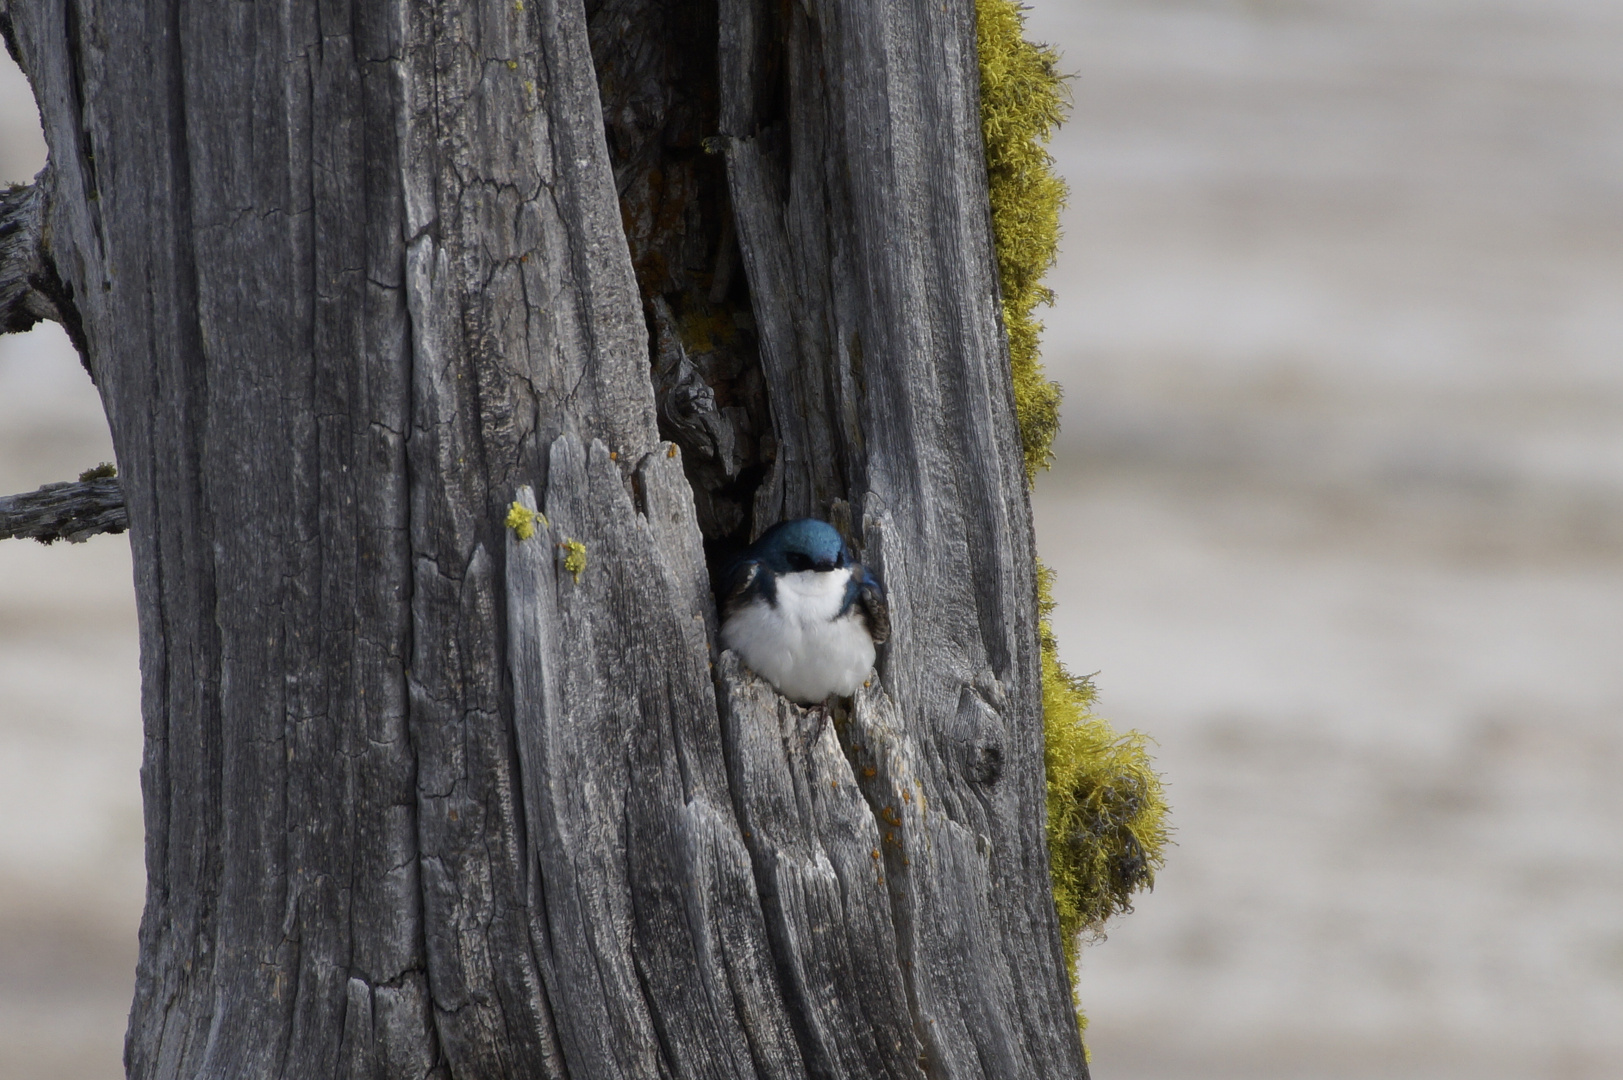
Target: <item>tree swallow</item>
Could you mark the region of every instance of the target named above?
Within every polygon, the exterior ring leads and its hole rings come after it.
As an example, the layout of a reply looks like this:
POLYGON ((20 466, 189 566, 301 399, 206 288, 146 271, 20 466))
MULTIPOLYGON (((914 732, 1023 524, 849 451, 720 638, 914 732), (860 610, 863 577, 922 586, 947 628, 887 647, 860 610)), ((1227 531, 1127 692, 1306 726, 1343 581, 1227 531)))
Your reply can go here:
POLYGON ((875 660, 875 646, 889 638, 889 612, 880 584, 852 556, 835 527, 814 519, 797 519, 772 526, 724 570, 721 641, 788 698, 802 704, 817 704, 832 695, 849 696, 865 683, 875 660))

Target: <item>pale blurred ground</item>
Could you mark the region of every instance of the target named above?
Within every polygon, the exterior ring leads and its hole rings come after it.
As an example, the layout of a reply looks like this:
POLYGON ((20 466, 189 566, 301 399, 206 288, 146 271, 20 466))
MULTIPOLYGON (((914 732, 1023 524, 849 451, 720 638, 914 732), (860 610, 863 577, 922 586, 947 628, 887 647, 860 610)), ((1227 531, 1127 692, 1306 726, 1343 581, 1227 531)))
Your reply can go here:
MULTIPOLYGON (((1046 0, 1031 17, 1037 35, 1062 45, 1079 107, 1056 148, 1074 190, 1046 353, 1069 390, 1059 463, 1038 487, 1040 543, 1060 574, 1058 632, 1071 666, 1098 674, 1106 714, 1157 736, 1180 832, 1156 891, 1084 956, 1082 986, 1099 1080, 1608 1079, 1623 1075, 1623 5, 1611 0, 1046 0)), ((126 541, 103 536, 79 547, 0 543, 0 930, 0 1078, 116 1077, 141 894, 136 653, 126 541)), ((59 333, 0 340, 0 491, 66 478, 110 455, 93 390, 59 333)), ((23 88, 11 70, 0 76, 0 179, 26 179, 40 163, 23 88)))
MULTIPOLYGON (((0 921, 0 1078, 7 1080, 110 1080, 120 1076, 123 1030, 131 996, 144 877, 138 772, 141 752, 138 662, 131 568, 127 538, 101 536, 79 545, 0 541, 0 921)), ((52 324, 25 335, 0 336, 0 493, 15 493, 67 478, 113 456, 96 392, 64 334, 52 324)), ((44 149, 26 80, 0 51, 0 183, 28 180, 44 162, 44 149)))
MULTIPOLYGON (((0 823, 0 1078, 7 1080, 110 1080, 120 1076, 123 1030, 130 1003, 144 878, 138 773, 141 751, 138 662, 131 568, 127 538, 102 536, 79 545, 0 541, 0 823)), ((64 334, 52 324, 25 335, 0 336, 0 493, 15 493, 67 478, 113 456, 96 392, 64 334)), ((25 79, 0 51, 0 183, 28 180, 44 162, 44 149, 25 79)))
POLYGON ((1038 541, 1059 572, 1057 631, 1069 664, 1097 675, 1105 714, 1157 737, 1179 834, 1156 891, 1083 957, 1082 988, 1100 1080, 1227 1078, 1623 1078, 1623 3, 1567 0, 1069 0, 1047 0, 1031 19, 1037 36, 1062 45, 1077 108, 1056 149, 1073 189, 1046 355, 1068 392, 1059 463, 1039 484, 1038 541))

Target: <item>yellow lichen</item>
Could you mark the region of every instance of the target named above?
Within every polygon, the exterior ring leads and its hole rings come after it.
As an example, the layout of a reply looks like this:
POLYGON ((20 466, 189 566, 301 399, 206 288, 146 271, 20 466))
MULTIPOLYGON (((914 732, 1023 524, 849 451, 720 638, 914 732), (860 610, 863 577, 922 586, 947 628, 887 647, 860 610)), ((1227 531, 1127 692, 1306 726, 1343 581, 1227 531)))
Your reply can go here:
POLYGON ((1051 443, 1058 429, 1059 385, 1046 378, 1038 353, 1042 326, 1032 314, 1039 303, 1052 303, 1053 294, 1040 280, 1056 259, 1060 213, 1069 192, 1053 169, 1053 160, 1046 147, 1052 130, 1065 118, 1068 95, 1055 50, 1024 40, 1022 8, 1013 0, 977 0, 982 129, 1004 321, 1008 335, 1014 391, 1028 477, 1049 464, 1051 443))
MULTIPOLYGON (((1135 731, 1122 736, 1092 710, 1095 692, 1091 679, 1073 676, 1060 661, 1051 623, 1051 570, 1038 564, 1038 592, 1050 870, 1068 970, 1074 987, 1080 935, 1100 931, 1108 918, 1128 910, 1135 891, 1152 887, 1168 841, 1164 792, 1148 751, 1148 737, 1135 731)), ((995 245, 1017 412, 1028 478, 1048 465, 1058 424, 1059 386, 1045 377, 1038 353, 1041 326, 1032 315, 1038 302, 1051 303, 1054 294, 1040 283, 1057 255, 1059 217, 1067 192, 1046 149, 1049 136, 1065 115, 1067 95, 1054 50, 1025 41, 1022 8, 1013 0, 977 0, 983 129, 995 245)))
POLYGON ((544 515, 529 509, 515 501, 511 505, 505 521, 506 526, 513 530, 519 540, 526 540, 534 536, 537 519, 543 527, 548 525, 544 515))
POLYGON ((587 566, 586 549, 584 544, 576 540, 567 538, 557 546, 568 551, 563 562, 564 569, 573 575, 574 580, 578 585, 582 573, 587 566))
POLYGON ((1163 786, 1150 758, 1148 737, 1138 732, 1119 733, 1091 710, 1096 692, 1090 678, 1073 676, 1060 661, 1050 622, 1052 571, 1039 563, 1038 571, 1050 865, 1068 965, 1074 975, 1079 935, 1085 931, 1099 932, 1108 918, 1131 909, 1131 897, 1137 891, 1153 887, 1155 872, 1163 865, 1168 834, 1163 786))

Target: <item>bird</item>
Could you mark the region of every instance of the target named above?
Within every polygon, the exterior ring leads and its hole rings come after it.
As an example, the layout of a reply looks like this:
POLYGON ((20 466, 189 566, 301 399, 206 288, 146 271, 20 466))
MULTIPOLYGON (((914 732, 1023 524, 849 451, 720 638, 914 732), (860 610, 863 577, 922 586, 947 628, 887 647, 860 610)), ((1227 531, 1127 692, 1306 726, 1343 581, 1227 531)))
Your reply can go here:
POLYGON ((890 619, 883 589, 870 572, 855 560, 838 531, 827 522, 805 517, 773 525, 728 565, 723 573, 721 641, 784 696, 801 705, 818 705, 832 696, 848 697, 868 681, 878 646, 889 638, 890 619))

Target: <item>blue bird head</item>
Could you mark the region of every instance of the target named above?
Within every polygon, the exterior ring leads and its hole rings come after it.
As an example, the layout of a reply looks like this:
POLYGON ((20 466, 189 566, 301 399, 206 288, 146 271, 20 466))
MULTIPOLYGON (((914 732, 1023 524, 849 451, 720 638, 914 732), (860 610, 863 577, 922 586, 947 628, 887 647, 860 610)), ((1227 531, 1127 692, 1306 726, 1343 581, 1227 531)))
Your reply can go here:
POLYGON ((806 518, 782 522, 770 528, 751 546, 746 555, 777 574, 790 573, 809 570, 828 571, 844 567, 854 561, 840 534, 831 524, 815 519, 806 518))

